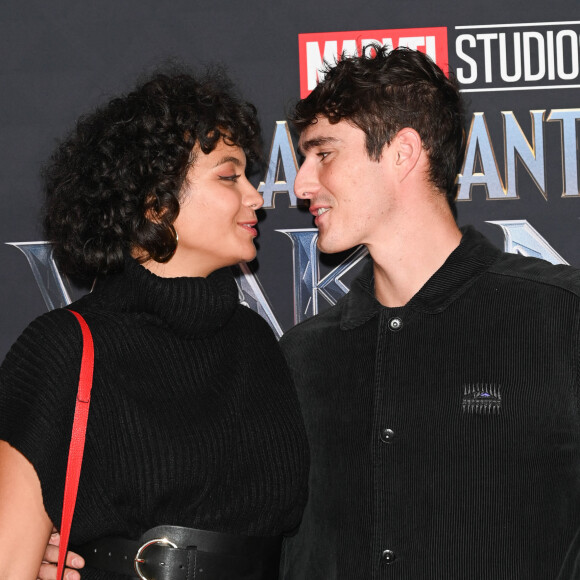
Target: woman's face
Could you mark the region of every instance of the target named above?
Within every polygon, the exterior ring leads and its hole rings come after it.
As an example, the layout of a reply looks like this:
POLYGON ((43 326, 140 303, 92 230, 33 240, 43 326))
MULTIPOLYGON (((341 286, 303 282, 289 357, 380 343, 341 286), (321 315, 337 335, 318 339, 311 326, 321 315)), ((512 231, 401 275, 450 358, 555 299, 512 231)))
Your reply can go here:
POLYGON ((263 198, 245 177, 246 157, 244 151, 238 146, 228 145, 221 139, 215 149, 207 155, 196 145, 194 149, 195 161, 189 170, 180 195, 180 212, 174 224, 178 237, 177 251, 166 265, 165 275, 178 276, 206 276, 217 269, 253 259, 257 253, 253 242, 257 232, 255 228, 257 221, 255 211, 263 205, 263 198))

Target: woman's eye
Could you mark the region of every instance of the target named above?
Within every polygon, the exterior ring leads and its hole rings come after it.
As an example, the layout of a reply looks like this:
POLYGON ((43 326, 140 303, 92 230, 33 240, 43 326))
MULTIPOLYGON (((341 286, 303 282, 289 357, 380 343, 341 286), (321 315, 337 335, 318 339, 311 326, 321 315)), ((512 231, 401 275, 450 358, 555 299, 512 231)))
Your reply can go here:
POLYGON ((220 176, 219 175, 219 179, 222 180, 236 182, 241 176, 241 174, 232 174, 234 175, 220 176))

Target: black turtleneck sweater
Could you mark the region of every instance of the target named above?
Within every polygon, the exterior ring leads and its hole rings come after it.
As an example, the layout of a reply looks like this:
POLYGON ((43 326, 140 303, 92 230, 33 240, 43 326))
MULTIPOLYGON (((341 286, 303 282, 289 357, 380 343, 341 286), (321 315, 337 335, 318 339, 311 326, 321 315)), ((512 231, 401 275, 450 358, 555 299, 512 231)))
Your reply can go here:
MULTIPOLYGON (((84 316, 92 331, 95 347, 95 371, 85 453, 70 543, 79 544, 101 536, 118 535, 136 539, 147 529, 163 523, 247 535, 275 535, 295 529, 300 520, 307 493, 308 451, 299 406, 286 366, 271 330, 261 317, 238 302, 237 287, 229 271, 219 271, 206 278, 159 278, 128 258, 123 273, 100 279, 93 292, 70 306, 84 316)), ((82 349, 80 327, 74 317, 66 310, 56 310, 39 317, 24 332, 8 354, 0 370, 0 438, 7 441, 31 461, 40 479, 46 511, 57 527, 60 523, 66 465, 82 349)), ((94 571, 85 571, 83 579, 112 578, 94 571)))

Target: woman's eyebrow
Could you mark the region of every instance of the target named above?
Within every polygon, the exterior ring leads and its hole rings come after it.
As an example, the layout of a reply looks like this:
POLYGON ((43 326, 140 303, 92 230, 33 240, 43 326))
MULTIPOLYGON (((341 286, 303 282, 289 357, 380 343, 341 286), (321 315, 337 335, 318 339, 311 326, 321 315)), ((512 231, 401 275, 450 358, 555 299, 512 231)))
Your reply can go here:
POLYGON ((218 160, 214 166, 215 167, 217 167, 223 164, 230 162, 239 167, 243 167, 245 164, 239 157, 233 156, 228 156, 230 155, 222 157, 218 160))

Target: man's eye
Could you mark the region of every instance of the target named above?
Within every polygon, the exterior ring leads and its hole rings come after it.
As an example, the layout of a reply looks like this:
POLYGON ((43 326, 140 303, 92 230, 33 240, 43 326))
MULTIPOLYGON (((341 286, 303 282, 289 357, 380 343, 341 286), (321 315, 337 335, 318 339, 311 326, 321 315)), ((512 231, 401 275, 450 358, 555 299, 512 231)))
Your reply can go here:
POLYGON ((325 159, 329 154, 329 152, 319 152, 318 155, 321 159, 325 159))
POLYGON ((219 175, 219 179, 222 180, 236 182, 241 176, 241 174, 232 174, 234 175, 220 176, 219 175))

